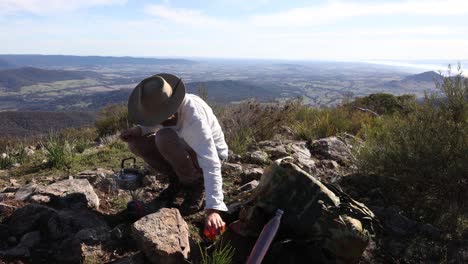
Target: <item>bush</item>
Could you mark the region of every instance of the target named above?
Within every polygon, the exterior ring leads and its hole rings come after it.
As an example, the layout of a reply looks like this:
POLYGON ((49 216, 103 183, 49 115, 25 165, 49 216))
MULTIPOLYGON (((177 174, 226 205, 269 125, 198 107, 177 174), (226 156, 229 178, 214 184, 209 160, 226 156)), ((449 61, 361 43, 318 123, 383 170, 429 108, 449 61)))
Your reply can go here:
POLYGON ((310 140, 332 136, 345 132, 355 135, 360 135, 362 128, 367 124, 371 123, 375 118, 374 116, 368 113, 352 109, 348 109, 343 107, 339 107, 331 109, 318 109, 301 106, 295 113, 295 120, 293 125, 293 129, 299 139, 310 140))
POLYGON ((385 115, 397 113, 402 113, 406 114, 412 112, 414 108, 416 103, 416 99, 414 95, 406 95, 396 96, 391 94, 383 93, 376 93, 363 97, 357 98, 353 101, 344 105, 347 109, 361 109, 370 110, 380 115, 385 115))
POLYGON ((432 95, 426 97, 423 104, 415 108, 413 112, 407 115, 399 114, 383 118, 373 125, 366 128, 366 142, 363 148, 358 152, 359 167, 364 173, 383 176, 390 180, 384 188, 391 199, 403 207, 415 217, 428 221, 448 229, 455 228, 461 213, 465 210, 468 190, 467 174, 468 168, 468 139, 467 135, 468 127, 468 83, 459 72, 457 76, 444 78, 442 82, 437 85, 441 90, 444 97, 432 95))
POLYGON ((101 110, 96 119, 95 124, 97 131, 99 137, 102 137, 114 134, 124 129, 132 126, 133 124, 129 121, 128 112, 126 105, 108 105, 101 110))
POLYGON ((228 146, 237 154, 241 154, 246 151, 248 146, 254 142, 265 140, 272 139, 275 134, 278 134, 282 126, 292 123, 292 112, 297 103, 293 101, 283 104, 261 104, 255 101, 250 101, 238 104, 225 106, 213 106, 216 115, 223 129, 228 146))
POLYGON ((70 169, 72 164, 74 155, 73 150, 73 145, 69 141, 58 136, 57 134, 52 133, 47 136, 45 143, 42 143, 42 147, 48 163, 47 163, 50 168, 63 169, 70 169))

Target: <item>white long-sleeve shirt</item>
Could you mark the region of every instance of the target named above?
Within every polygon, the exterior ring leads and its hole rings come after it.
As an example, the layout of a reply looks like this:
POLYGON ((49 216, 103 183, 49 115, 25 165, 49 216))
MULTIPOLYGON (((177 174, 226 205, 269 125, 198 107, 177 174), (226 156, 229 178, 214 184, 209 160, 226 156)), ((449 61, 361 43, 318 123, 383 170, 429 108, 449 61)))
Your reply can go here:
MULTIPOLYGON (((217 119, 212 110, 200 97, 190 94, 186 94, 185 98, 178 110, 178 116, 177 125, 173 128, 186 142, 195 152, 200 166, 203 171, 206 199, 206 209, 214 209, 227 212, 227 208, 223 201, 224 198, 222 189, 221 160, 227 159, 228 155, 228 147, 225 141, 224 135, 217 119)), ((143 134, 154 133, 161 129, 162 125, 157 125, 153 127, 140 126, 143 134)))

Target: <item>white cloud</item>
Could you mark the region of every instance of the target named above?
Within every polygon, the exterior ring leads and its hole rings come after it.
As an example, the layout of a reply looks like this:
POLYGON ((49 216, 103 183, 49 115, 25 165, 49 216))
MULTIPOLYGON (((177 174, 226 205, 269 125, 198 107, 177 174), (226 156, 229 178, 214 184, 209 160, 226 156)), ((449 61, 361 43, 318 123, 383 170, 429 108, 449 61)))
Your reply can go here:
POLYGON ((0 13, 9 13, 24 12, 36 14, 44 14, 53 13, 59 11, 67 11, 76 10, 82 8, 86 8, 95 6, 106 5, 124 4, 128 1, 126 0, 63 0, 0 0, 0 13))
POLYGON ((366 2, 338 1, 332 0, 323 5, 290 9, 275 14, 257 15, 252 16, 251 20, 253 24, 261 26, 306 26, 326 24, 353 17, 391 15, 430 15, 434 16, 461 15, 468 14, 468 1, 464 0, 406 0, 394 2, 366 2))
POLYGON ((174 23, 190 26, 220 26, 225 25, 228 23, 220 19, 203 14, 201 11, 197 10, 181 8, 172 8, 166 5, 149 5, 144 8, 146 13, 158 18, 174 23))

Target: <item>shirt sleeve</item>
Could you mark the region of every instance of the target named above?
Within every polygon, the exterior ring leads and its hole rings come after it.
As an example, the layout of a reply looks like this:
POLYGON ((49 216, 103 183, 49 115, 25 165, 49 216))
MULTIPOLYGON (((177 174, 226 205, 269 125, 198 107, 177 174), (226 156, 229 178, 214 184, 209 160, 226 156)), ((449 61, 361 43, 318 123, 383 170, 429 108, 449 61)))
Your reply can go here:
POLYGON ((217 149, 213 137, 211 129, 206 120, 198 116, 193 116, 188 125, 187 132, 184 136, 184 140, 191 146, 196 153, 199 164, 203 172, 206 197, 205 200, 207 209, 214 209, 222 211, 227 211, 227 208, 223 201, 224 198, 222 188, 221 162, 218 156, 217 149))
POLYGON ((150 134, 151 133, 155 133, 163 127, 159 124, 158 125, 152 126, 148 126, 138 125, 138 128, 139 126, 142 132, 142 135, 150 134))

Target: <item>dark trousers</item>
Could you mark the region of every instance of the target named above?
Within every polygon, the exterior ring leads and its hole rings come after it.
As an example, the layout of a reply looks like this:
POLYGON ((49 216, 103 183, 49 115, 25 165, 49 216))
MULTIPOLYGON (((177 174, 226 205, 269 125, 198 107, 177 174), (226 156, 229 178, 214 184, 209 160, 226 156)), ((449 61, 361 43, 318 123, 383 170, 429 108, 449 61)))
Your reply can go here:
POLYGON ((197 160, 197 156, 194 150, 181 138, 177 134, 172 128, 163 128, 155 134, 131 138, 128 142, 128 145, 131 152, 140 157, 149 165, 160 172, 165 173, 170 177, 175 177, 178 179, 171 179, 171 182, 178 180, 181 184, 186 186, 197 185, 203 182, 203 174, 197 160))

